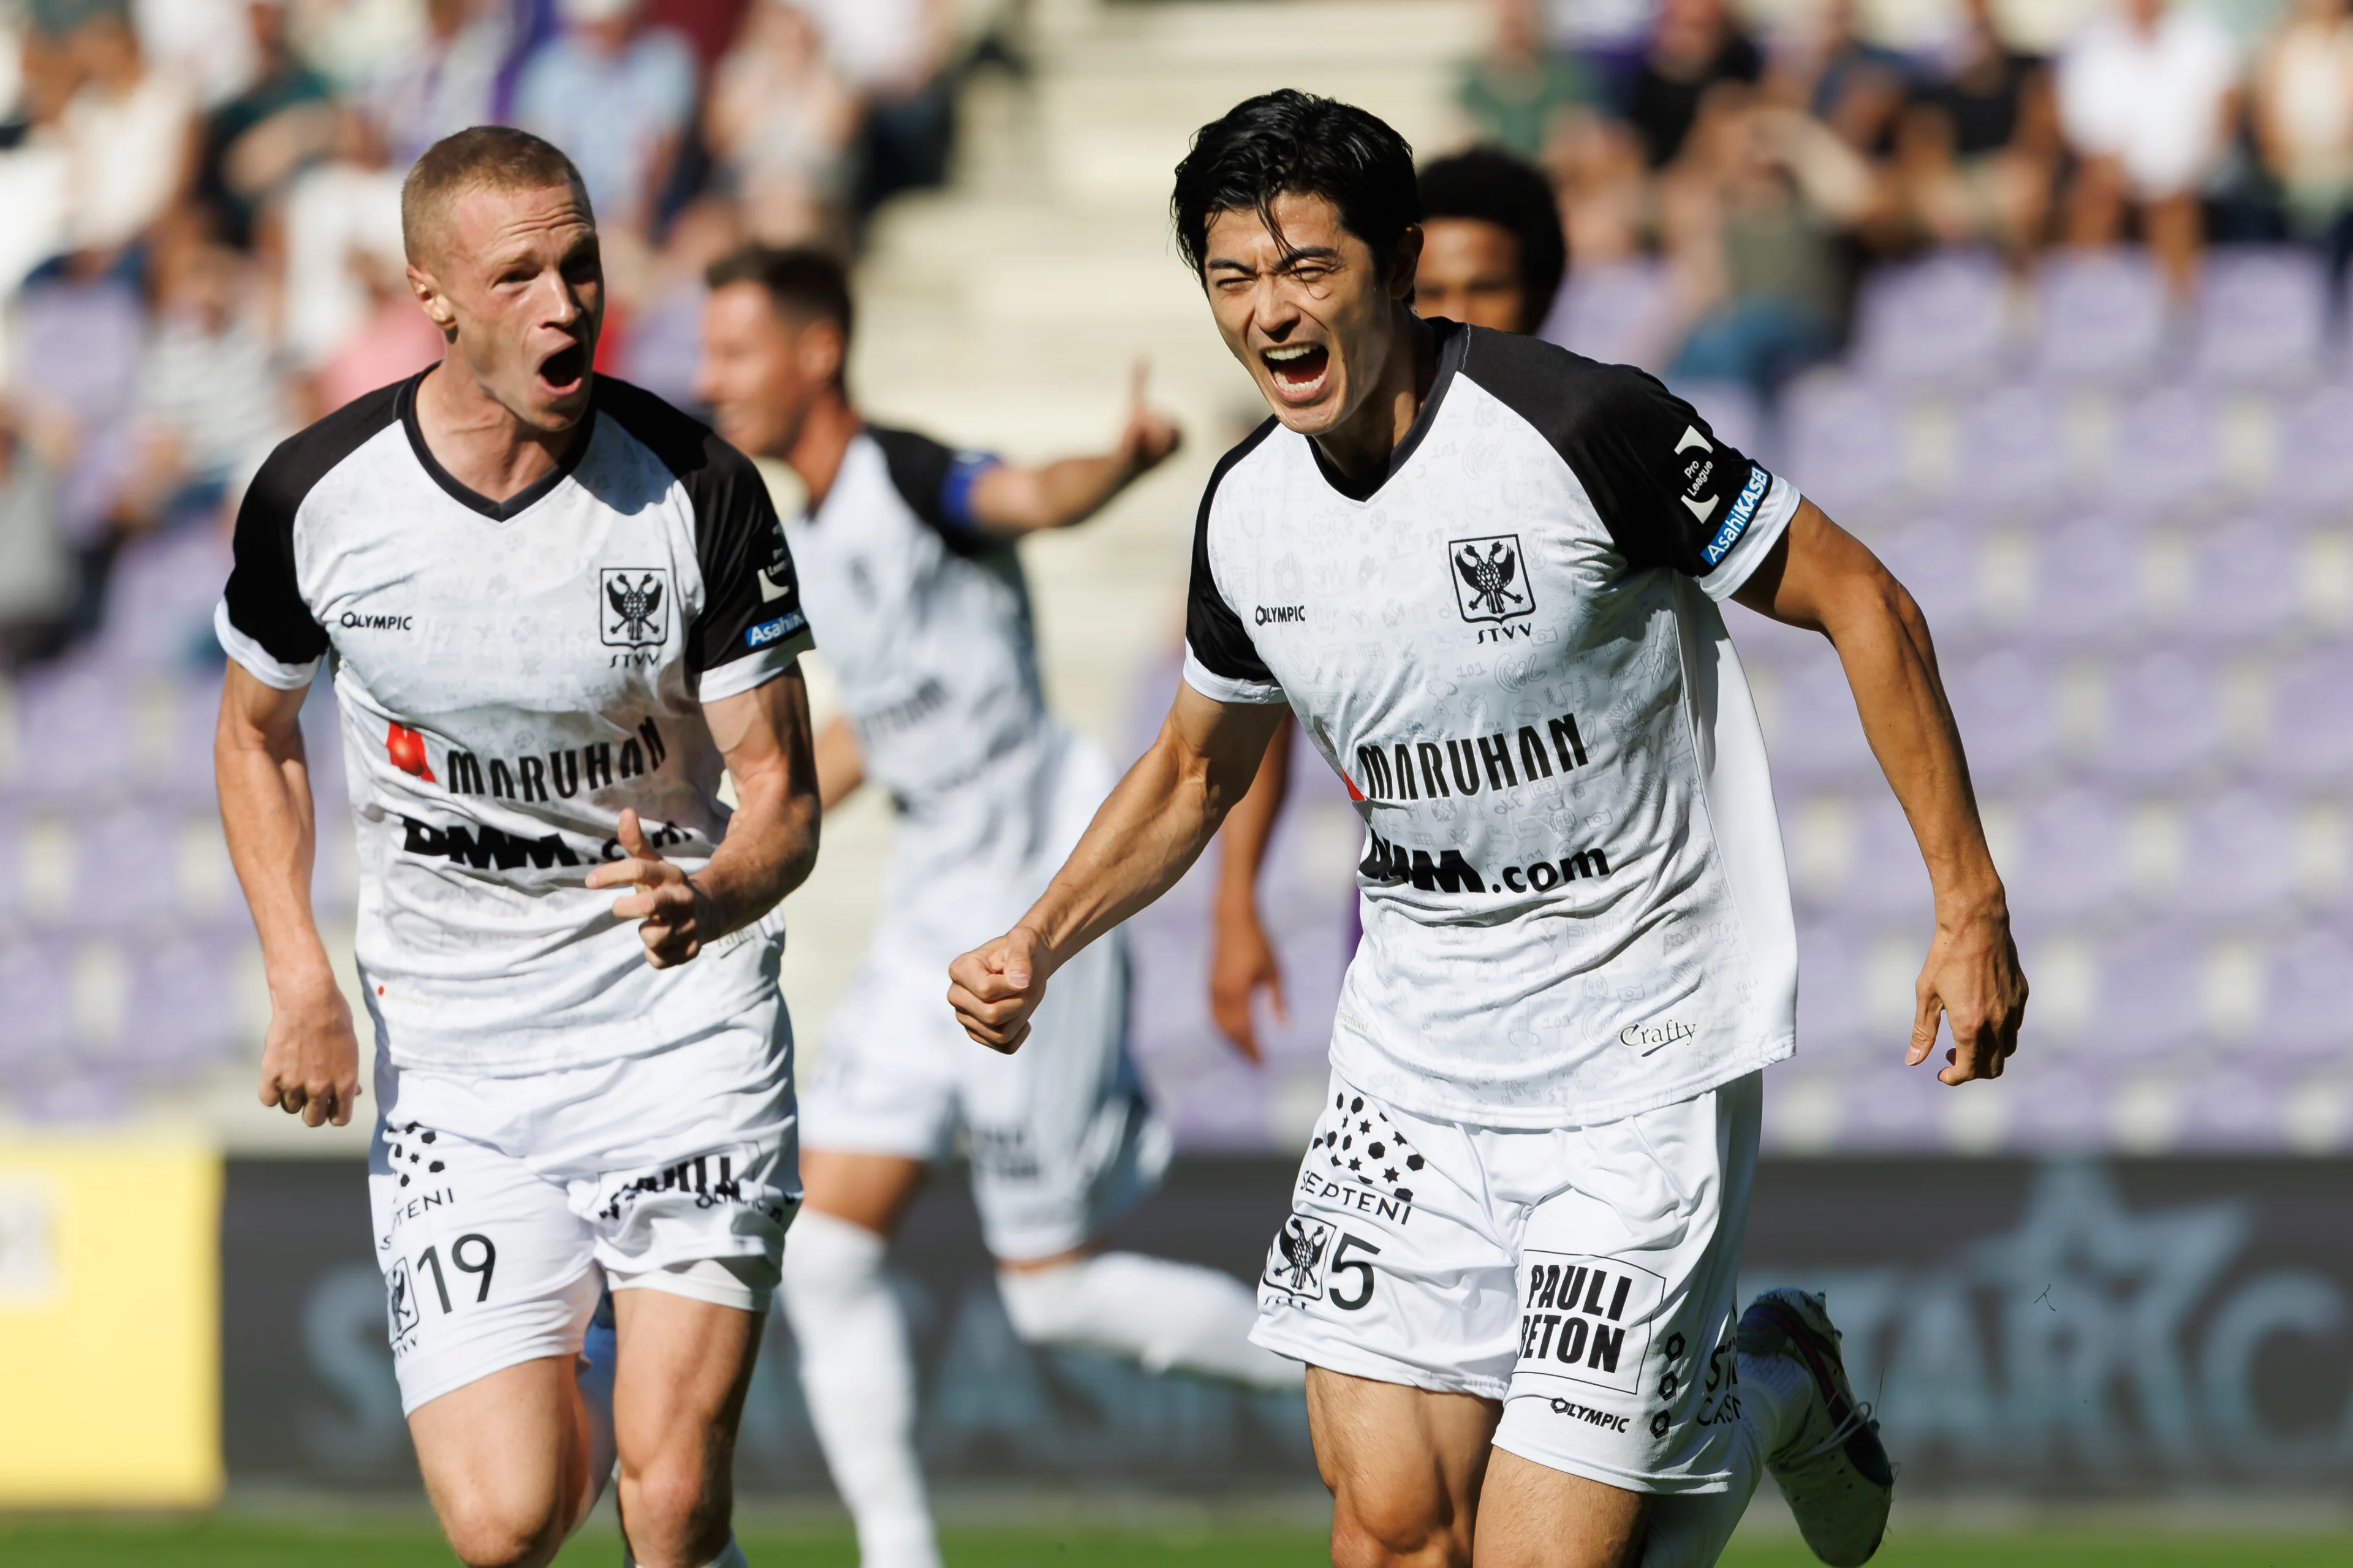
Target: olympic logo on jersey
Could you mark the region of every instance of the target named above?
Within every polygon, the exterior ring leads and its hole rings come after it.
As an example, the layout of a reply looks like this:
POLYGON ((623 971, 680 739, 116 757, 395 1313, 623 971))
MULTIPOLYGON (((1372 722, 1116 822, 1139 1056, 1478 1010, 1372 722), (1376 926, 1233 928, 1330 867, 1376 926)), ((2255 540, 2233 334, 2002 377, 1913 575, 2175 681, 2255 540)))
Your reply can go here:
POLYGON ((654 647, 666 641, 669 620, 669 572, 665 569, 601 569, 600 574, 599 621, 601 640, 607 646, 628 647, 654 647))
POLYGON ((1532 588, 1522 570, 1523 552, 1516 534, 1450 541, 1447 547, 1450 571, 1463 619, 1468 622, 1506 622, 1533 615, 1535 608, 1532 588))

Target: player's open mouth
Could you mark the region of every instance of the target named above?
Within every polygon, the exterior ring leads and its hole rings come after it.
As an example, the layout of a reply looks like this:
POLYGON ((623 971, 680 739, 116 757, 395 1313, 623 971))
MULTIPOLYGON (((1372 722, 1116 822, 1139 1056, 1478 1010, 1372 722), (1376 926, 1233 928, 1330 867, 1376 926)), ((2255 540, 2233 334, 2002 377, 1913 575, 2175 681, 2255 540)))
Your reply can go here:
POLYGON ((1276 388, 1290 401, 1305 402, 1321 390, 1329 366, 1329 351, 1322 345, 1288 343, 1261 352, 1276 388))
POLYGON ((577 389, 588 366, 585 347, 576 343, 557 351, 542 362, 537 374, 548 391, 561 395, 577 389))

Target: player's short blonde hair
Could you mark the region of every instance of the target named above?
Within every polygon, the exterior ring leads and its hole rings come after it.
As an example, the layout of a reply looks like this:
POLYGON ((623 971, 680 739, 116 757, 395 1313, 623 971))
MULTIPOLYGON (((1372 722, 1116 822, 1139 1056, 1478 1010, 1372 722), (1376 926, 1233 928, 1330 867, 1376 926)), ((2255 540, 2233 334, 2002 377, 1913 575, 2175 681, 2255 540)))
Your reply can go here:
POLYGON ((437 142, 420 156, 403 182, 401 213, 405 253, 411 265, 427 265, 436 250, 452 205, 461 195, 475 190, 527 191, 568 184, 577 196, 584 212, 589 212, 588 195, 575 165, 558 147, 530 132, 507 126, 484 125, 464 130, 437 142))

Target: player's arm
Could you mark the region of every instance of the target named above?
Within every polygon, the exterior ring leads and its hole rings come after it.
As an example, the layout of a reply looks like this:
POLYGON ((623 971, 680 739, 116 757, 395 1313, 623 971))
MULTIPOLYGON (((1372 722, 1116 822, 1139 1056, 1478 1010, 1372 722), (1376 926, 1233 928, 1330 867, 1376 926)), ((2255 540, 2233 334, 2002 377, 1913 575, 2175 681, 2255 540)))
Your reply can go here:
POLYGON ((845 715, 837 715, 816 738, 814 762, 821 808, 828 813, 860 786, 865 780, 862 752, 854 729, 845 715))
POLYGON ((1265 752, 1250 789, 1227 816, 1220 830, 1222 855, 1212 911, 1213 952, 1210 972, 1210 1007, 1216 1026, 1248 1060, 1261 1063, 1264 1057, 1254 1035, 1253 1000, 1264 988, 1277 1020, 1288 1019, 1278 957, 1260 919, 1256 899, 1266 850, 1287 795, 1291 763, 1290 721, 1285 714, 1265 752))
POLYGON ((1018 1047, 1052 972, 1060 963, 1167 891, 1194 863, 1235 803, 1247 793, 1284 708, 1277 704, 1220 702, 1182 684, 1156 741, 1119 783, 1044 894, 1011 931, 957 959, 952 966, 949 999, 968 1034, 982 1044, 1008 1052, 1018 1047))
POLYGON ((259 1082, 260 1101, 300 1115, 310 1125, 349 1123, 357 1094, 358 1054, 351 1011, 334 979, 310 904, 315 843, 314 808, 299 717, 308 688, 283 689, 266 684, 234 661, 228 663, 215 741, 216 786, 227 847, 259 937, 271 1006, 259 1082))
POLYGON ((2010 931, 2005 890, 1985 840, 1959 736, 1941 680, 1927 624, 1914 599, 1868 549, 1805 500, 1775 546, 1733 596, 1755 611, 1825 634, 1835 646, 1855 698, 1866 738, 1906 814, 1927 867, 1935 895, 1937 931, 1915 989, 1915 1023, 1907 1060, 1915 1065, 1929 1057, 1942 1014, 1954 1039, 1939 1078, 1949 1085, 2000 1076, 2016 1045, 2028 992, 2010 931))
POLYGON ((704 866, 690 876, 647 844, 635 810, 623 810, 617 836, 628 858, 595 867, 586 883, 591 889, 628 886, 633 889, 612 906, 616 918, 638 921, 649 963, 660 969, 687 963, 711 942, 761 918, 807 879, 818 854, 821 814, 806 686, 797 662, 776 678, 743 692, 705 701, 704 720, 735 784, 737 805, 724 837, 704 866))
POLYGON ((1128 485, 1176 452, 1181 437, 1173 420, 1148 406, 1144 398, 1145 368, 1140 363, 1135 371, 1128 420, 1118 445, 1108 453, 1066 458, 1032 468, 994 463, 973 481, 968 502, 971 523, 987 532, 1005 537, 1071 526, 1091 517, 1128 485))

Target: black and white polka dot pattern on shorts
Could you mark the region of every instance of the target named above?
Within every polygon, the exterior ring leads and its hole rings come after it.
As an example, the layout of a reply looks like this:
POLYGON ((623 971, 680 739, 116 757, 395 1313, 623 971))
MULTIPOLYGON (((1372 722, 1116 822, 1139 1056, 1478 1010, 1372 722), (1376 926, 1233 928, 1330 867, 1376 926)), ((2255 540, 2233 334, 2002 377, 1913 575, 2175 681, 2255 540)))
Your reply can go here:
POLYGON ((413 1121, 397 1126, 385 1125, 379 1134, 389 1148, 390 1172, 397 1176, 399 1186, 406 1188, 411 1184, 414 1167, 421 1167, 423 1173, 438 1174, 445 1169, 445 1163, 432 1147, 438 1141, 438 1133, 413 1121))
POLYGON ((1414 1183, 1426 1162, 1377 1104, 1359 1094, 1335 1090, 1334 1104, 1322 1112, 1307 1152, 1310 1169, 1320 1153, 1334 1178, 1351 1180, 1404 1202, 1412 1202, 1414 1183))

